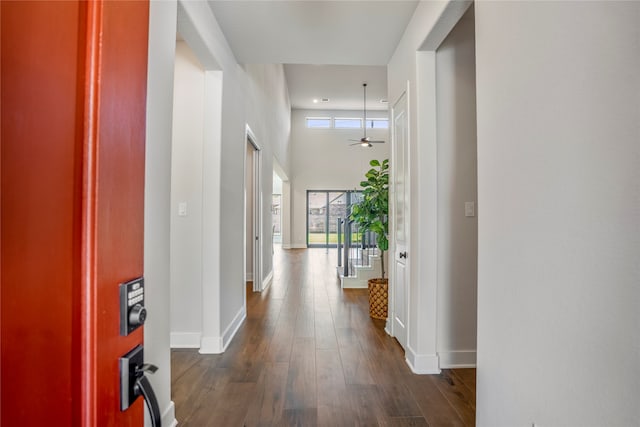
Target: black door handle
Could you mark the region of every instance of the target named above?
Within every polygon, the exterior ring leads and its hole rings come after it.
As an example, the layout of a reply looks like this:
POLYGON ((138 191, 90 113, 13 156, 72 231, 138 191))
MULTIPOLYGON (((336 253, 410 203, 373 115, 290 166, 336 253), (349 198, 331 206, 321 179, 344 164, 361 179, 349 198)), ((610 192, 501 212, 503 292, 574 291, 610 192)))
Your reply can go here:
MULTIPOLYGON (((138 396, 142 395, 150 413, 152 427, 161 427, 161 418, 159 406, 157 399, 149 381, 145 375, 141 375, 136 381, 134 388, 134 394, 138 396)), ((152 366, 157 369, 155 366, 151 365, 152 366)))
POLYGON ((158 368, 151 364, 144 364, 143 347, 140 344, 128 353, 120 358, 119 362, 120 368, 120 383, 121 387, 120 406, 121 411, 126 411, 139 396, 143 397, 150 413, 151 421, 153 427, 161 427, 161 415, 157 398, 145 373, 152 373, 156 372, 158 368))
POLYGON ((405 250, 404 252, 400 252, 399 254, 399 258, 403 259, 402 258, 406 259, 407 257, 407 253, 405 250))

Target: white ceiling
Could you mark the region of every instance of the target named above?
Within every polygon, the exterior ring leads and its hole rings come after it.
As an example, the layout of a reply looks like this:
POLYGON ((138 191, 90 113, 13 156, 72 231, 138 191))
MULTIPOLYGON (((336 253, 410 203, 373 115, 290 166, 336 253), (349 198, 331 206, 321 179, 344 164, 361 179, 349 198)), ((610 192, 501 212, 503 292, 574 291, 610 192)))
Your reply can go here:
POLYGON ((386 105, 380 104, 378 100, 386 95, 386 67, 417 5, 418 0, 255 0, 209 0, 209 4, 239 63, 268 63, 291 64, 285 67, 291 101, 294 108, 337 109, 362 109, 362 83, 367 81, 367 109, 386 109, 386 105), (332 102, 313 104, 312 99, 322 97, 329 98, 332 102))
POLYGON ((382 98, 386 99, 387 90, 386 67, 378 66, 297 65, 287 64, 285 70, 292 108, 303 109, 350 110, 363 110, 363 83, 367 83, 367 110, 386 110, 388 104, 379 102, 382 98), (321 102, 321 98, 328 98, 329 102, 321 102), (318 99, 319 103, 313 103, 314 99, 318 99))

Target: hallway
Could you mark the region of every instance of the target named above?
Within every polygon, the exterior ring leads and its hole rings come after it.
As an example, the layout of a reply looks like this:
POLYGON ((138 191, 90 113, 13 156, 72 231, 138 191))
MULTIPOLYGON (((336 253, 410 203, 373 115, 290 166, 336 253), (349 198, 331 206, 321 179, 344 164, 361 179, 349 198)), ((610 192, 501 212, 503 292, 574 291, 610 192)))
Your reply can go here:
POLYGON ((475 369, 444 370, 441 375, 413 375, 406 364, 401 346, 384 332, 384 322, 369 318, 366 290, 341 290, 334 273, 335 251, 322 249, 282 250, 278 246, 274 255, 274 281, 263 294, 251 293, 251 284, 247 286, 247 318, 224 355, 201 355, 194 349, 172 349, 172 398, 176 405, 176 417, 181 426, 342 426, 365 425, 398 426, 471 426, 475 424, 475 369))

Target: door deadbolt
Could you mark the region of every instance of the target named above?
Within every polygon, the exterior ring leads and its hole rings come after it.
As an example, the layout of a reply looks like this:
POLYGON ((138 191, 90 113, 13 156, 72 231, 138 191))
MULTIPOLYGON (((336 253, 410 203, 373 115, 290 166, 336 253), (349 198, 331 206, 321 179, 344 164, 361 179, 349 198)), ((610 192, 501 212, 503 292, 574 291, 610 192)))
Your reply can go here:
POLYGON ((138 326, 144 324, 147 314, 146 309, 140 304, 136 304, 129 310, 129 325, 134 326, 138 326))
POLYGON ((144 279, 143 277, 120 284, 119 288, 120 298, 120 335, 126 336, 144 324, 147 316, 147 312, 144 306, 144 279))

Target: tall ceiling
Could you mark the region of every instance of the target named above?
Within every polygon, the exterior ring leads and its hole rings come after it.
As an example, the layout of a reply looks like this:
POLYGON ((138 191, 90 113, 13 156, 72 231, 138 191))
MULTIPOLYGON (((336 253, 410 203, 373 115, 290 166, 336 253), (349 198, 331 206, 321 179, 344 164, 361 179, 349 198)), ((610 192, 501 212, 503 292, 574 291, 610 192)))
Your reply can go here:
POLYGON ((209 4, 239 63, 273 63, 284 64, 293 108, 330 109, 362 109, 362 83, 367 81, 367 109, 386 109, 386 105, 379 102, 380 98, 386 97, 386 67, 419 1, 390 0, 209 0, 209 4), (330 102, 314 104, 312 99, 328 98, 330 102))
POLYGON ((380 102, 382 98, 386 101, 387 93, 386 67, 380 66, 310 65, 286 64, 285 71, 292 108, 302 109, 363 110, 363 83, 367 83, 367 110, 386 110, 388 104, 380 102), (323 103, 323 98, 329 100, 323 103))

